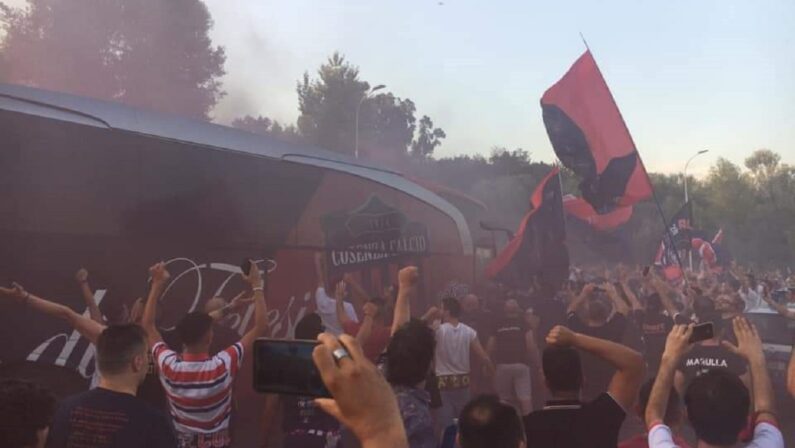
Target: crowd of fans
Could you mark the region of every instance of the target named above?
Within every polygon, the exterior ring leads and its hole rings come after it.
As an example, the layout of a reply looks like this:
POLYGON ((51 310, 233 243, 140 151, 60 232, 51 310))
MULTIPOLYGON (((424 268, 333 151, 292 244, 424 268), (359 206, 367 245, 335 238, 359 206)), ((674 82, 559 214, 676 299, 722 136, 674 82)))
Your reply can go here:
MULTIPOLYGON (((312 359, 333 399, 268 394, 263 398, 262 439, 236 446, 332 447, 493 448, 546 447, 732 447, 741 442, 756 448, 784 447, 784 443, 761 336, 744 314, 763 307, 795 320, 787 303, 795 301, 793 278, 776 271, 760 277, 734 266, 722 273, 688 272, 678 281, 666 280, 654 268, 575 269, 561 290, 551 295, 540 288, 517 292, 496 288, 479 295, 447 297, 425 310, 412 310, 412 303, 428 303, 417 296, 420 271, 411 265, 400 270, 397 283, 376 298, 350 276, 330 279, 320 254, 314 262, 318 279, 315 310, 303 316, 296 326, 294 338, 318 340, 312 359), (693 344, 695 324, 711 322, 712 333, 693 344), (633 432, 631 419, 643 422, 633 432)), ((150 267, 150 294, 114 317, 104 316, 96 305, 85 269, 75 276, 90 313, 84 316, 59 303, 36 296, 17 283, 0 290, 0 297, 65 320, 96 347, 96 373, 89 390, 57 403, 49 391, 21 379, 0 380, 0 446, 9 448, 46 447, 229 447, 235 442, 233 389, 244 358, 251 355, 253 343, 268 332, 265 284, 259 268, 242 274, 249 288, 228 303, 219 297, 207 301, 203 310, 186 314, 171 333, 158 330, 158 302, 171 277, 164 263, 150 267), (245 306, 254 306, 254 326, 241 337, 222 325, 229 311, 245 306)), ((790 362, 789 391, 795 394, 795 364, 790 362)))

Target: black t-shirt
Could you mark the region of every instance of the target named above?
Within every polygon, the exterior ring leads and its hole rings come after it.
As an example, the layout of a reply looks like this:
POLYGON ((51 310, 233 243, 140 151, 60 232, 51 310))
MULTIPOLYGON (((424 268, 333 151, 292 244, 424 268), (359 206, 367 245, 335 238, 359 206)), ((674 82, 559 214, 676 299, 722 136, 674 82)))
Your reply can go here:
POLYGON ((567 323, 566 306, 560 300, 554 299, 540 299, 533 302, 532 306, 534 315, 538 316, 540 321, 538 331, 536 335, 540 344, 544 344, 546 337, 553 327, 559 325, 563 325, 567 323))
POLYGON ((495 344, 494 362, 497 364, 519 364, 528 362, 528 358, 526 340, 526 335, 529 330, 528 326, 522 317, 505 318, 497 322, 494 332, 495 344))
POLYGON ((637 310, 634 313, 635 320, 641 332, 645 345, 645 354, 650 370, 655 371, 659 366, 661 357, 664 350, 667 337, 673 327, 674 321, 668 316, 661 313, 647 313, 643 311, 637 310))
POLYGON ((725 369, 739 376, 745 374, 747 370, 747 362, 741 357, 731 352, 720 345, 709 345, 697 344, 685 355, 677 369, 685 375, 685 385, 689 384, 691 380, 710 370, 720 368, 725 369))
POLYGON ((618 443, 619 432, 626 415, 620 405, 607 393, 603 393, 591 402, 584 405, 578 401, 549 401, 542 410, 533 412, 523 418, 527 439, 527 446, 532 447, 559 448, 615 448, 618 443))
POLYGON ((178 444, 170 421, 165 414, 155 409, 134 396, 100 388, 96 389, 71 397, 63 401, 56 411, 50 430, 47 444, 47 448, 76 447, 107 448, 174 448, 178 444))
MULTIPOLYGON (((606 361, 588 352, 580 351, 584 379, 583 390, 583 398, 588 399, 593 399, 606 390, 615 372, 615 368, 606 361)), ((587 326, 575 313, 571 313, 568 320, 570 329, 575 332, 617 343, 622 343, 627 327, 627 318, 619 313, 615 313, 604 325, 597 327, 587 326)))

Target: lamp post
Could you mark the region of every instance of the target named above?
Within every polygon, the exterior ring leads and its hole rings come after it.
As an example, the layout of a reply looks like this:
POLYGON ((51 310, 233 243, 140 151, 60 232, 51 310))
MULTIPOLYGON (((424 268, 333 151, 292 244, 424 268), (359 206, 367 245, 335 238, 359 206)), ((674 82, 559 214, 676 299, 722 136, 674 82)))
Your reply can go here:
POLYGON ((369 98, 371 94, 386 87, 385 85, 381 84, 366 91, 358 103, 356 108, 355 115, 355 150, 354 154, 356 159, 360 158, 359 157, 359 114, 361 106, 365 99, 369 98))
MULTIPOLYGON (((701 155, 706 153, 710 151, 705 149, 698 152, 689 159, 686 163, 684 169, 683 177, 685 202, 687 204, 689 200, 687 178, 687 170, 689 165, 694 159, 700 155, 701 155)), ((688 248, 689 267, 692 272, 693 269, 693 264, 692 249, 688 248)))

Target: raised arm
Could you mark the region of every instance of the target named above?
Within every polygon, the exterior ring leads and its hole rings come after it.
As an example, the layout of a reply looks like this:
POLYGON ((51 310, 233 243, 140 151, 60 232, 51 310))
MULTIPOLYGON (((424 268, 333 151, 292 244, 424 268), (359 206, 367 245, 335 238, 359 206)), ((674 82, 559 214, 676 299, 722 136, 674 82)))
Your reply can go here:
POLYGON ((613 305, 616 312, 624 316, 628 316, 630 311, 629 305, 620 296, 613 283, 607 282, 602 286, 607 292, 607 294, 613 305))
POLYGON ((721 342, 724 346, 747 361, 750 369, 752 385, 750 389, 753 393, 752 395, 757 423, 761 421, 766 421, 778 425, 774 395, 766 363, 762 341, 754 325, 749 322, 743 317, 735 317, 733 321, 734 332, 738 342, 737 347, 726 341, 721 342))
POLYGON ((326 288, 327 280, 324 265, 324 252, 317 252, 314 259, 316 276, 319 288, 326 288))
POLYGON ((689 339, 692 334, 692 325, 676 325, 668 335, 660 366, 648 402, 645 413, 645 422, 648 429, 664 422, 668 400, 677 366, 682 358, 690 349, 689 339))
POLYGON ((351 322, 350 318, 345 310, 344 305, 345 304, 344 300, 347 294, 347 282, 341 281, 336 285, 334 294, 335 298, 335 305, 336 317, 342 327, 343 327, 351 322))
POLYGON ((579 308, 591 295, 596 285, 590 284, 586 284, 583 288, 579 295, 570 303, 567 309, 567 314, 576 313, 579 308))
POLYGON ((767 295, 763 295, 762 298, 768 305, 772 309, 781 315, 789 319, 795 319, 795 311, 788 309, 788 307, 784 305, 777 303, 771 299, 767 295))
POLYGON ((14 283, 11 288, 4 288, 0 287, 0 294, 7 296, 19 303, 26 305, 38 311, 51 316, 66 320, 73 329, 92 343, 96 343, 99 336, 106 327, 106 326, 78 313, 63 305, 41 298, 26 291, 21 285, 14 283))
POLYGON ((548 344, 555 345, 570 346, 588 352, 612 365, 617 371, 613 376, 609 386, 608 391, 615 401, 625 410, 629 410, 634 403, 644 377, 644 365, 642 356, 637 352, 623 345, 605 340, 573 332, 564 326, 556 326, 550 332, 546 339, 548 344))
POLYGON ((243 345, 244 353, 250 352, 254 342, 257 338, 264 335, 268 327, 267 308, 264 293, 264 282, 259 269, 253 261, 250 262, 252 267, 248 275, 244 273, 241 274, 245 282, 249 284, 253 293, 253 299, 255 306, 255 326, 250 330, 241 338, 240 343, 243 345))
POLYGON ((151 278, 151 283, 141 322, 141 325, 147 334, 150 346, 154 346, 157 342, 162 342, 162 337, 157 328, 156 323, 157 308, 159 299, 163 292, 170 277, 170 273, 166 269, 165 263, 160 262, 150 267, 149 271, 151 278))
POLYGON ((80 287, 82 297, 86 306, 89 311, 90 318, 96 322, 104 325, 105 322, 101 312, 94 298, 94 295, 88 281, 88 272, 85 268, 81 268, 76 274, 75 278, 80 287))
POLYGON ((343 279, 350 289, 350 297, 356 310, 362 310, 364 304, 368 302, 371 298, 365 289, 357 282, 352 274, 348 273, 344 275, 343 279))
POLYGON ((397 298, 395 306, 391 332, 393 334, 403 325, 409 321, 411 317, 411 312, 410 305, 412 297, 416 294, 416 289, 419 276, 417 267, 409 266, 400 270, 398 274, 399 285, 397 298))
POLYGON ((629 301, 633 311, 643 311, 645 307, 641 304, 636 295, 629 286, 629 285, 626 281, 622 281, 621 286, 626 296, 629 301))

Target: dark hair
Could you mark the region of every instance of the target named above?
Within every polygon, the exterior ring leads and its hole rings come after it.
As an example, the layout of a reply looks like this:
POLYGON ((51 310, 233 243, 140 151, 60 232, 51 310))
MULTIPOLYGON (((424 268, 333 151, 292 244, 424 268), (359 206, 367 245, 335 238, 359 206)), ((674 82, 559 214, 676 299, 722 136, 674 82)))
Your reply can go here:
POLYGON ((460 303, 457 298, 451 297, 447 297, 442 300, 442 304, 443 310, 448 311, 453 318, 458 318, 461 313, 461 307, 460 303))
POLYGON ((511 406, 501 403, 496 396, 482 395, 472 400, 464 407, 459 418, 459 434, 461 448, 517 448, 525 438, 523 425, 515 409, 511 406))
MULTIPOLYGON (((671 426, 679 422, 682 413, 679 395, 673 387, 669 393, 665 416, 663 420, 666 425, 671 426)), ((645 412, 655 380, 655 378, 650 378, 641 388, 639 394, 639 409, 641 414, 641 418, 645 420, 645 412)))
POLYGON ((581 390, 583 377, 580 357, 578 352, 574 349, 570 347, 549 346, 544 349, 542 357, 542 362, 544 375, 549 388, 554 392, 566 392, 577 391, 581 390))
POLYGON ((110 375, 124 373, 128 370, 130 364, 135 356, 141 354, 146 351, 147 337, 145 332, 140 326, 133 324, 125 324, 121 325, 112 325, 104 329, 99 336, 96 344, 97 358, 97 367, 101 374, 108 374, 110 375))
POLYGON ((386 378, 390 384, 410 387, 414 387, 421 382, 426 379, 432 361, 434 357, 436 342, 433 330, 420 320, 413 319, 400 327, 393 335, 386 351, 386 378))
POLYGON ((207 313, 195 311, 184 316, 177 325, 176 329, 182 343, 188 346, 194 345, 200 342, 208 333, 212 327, 213 320, 207 313))
POLYGON ((746 424, 750 406, 750 397, 749 392, 738 376, 724 369, 713 369, 692 380, 686 390, 684 398, 687 410, 688 418, 695 431, 698 439, 712 445, 731 446, 737 443, 739 434, 744 428, 746 424))
POLYGON ((303 340, 316 340, 319 334, 323 332, 324 328, 321 317, 315 313, 309 313, 299 320, 295 328, 295 338, 303 340))
POLYGON ((659 313, 662 309, 662 302, 661 297, 658 293, 654 293, 646 297, 646 308, 651 314, 655 314, 659 313))
POLYGON ((54 396, 48 391, 30 382, 14 379, 0 380, 0 446, 7 448, 19 448, 36 445, 38 431, 50 426, 56 403, 54 396))
POLYGON ((602 322, 606 321, 609 317, 611 311, 610 306, 604 299, 600 298, 591 299, 588 305, 588 318, 594 321, 598 321, 602 322))

